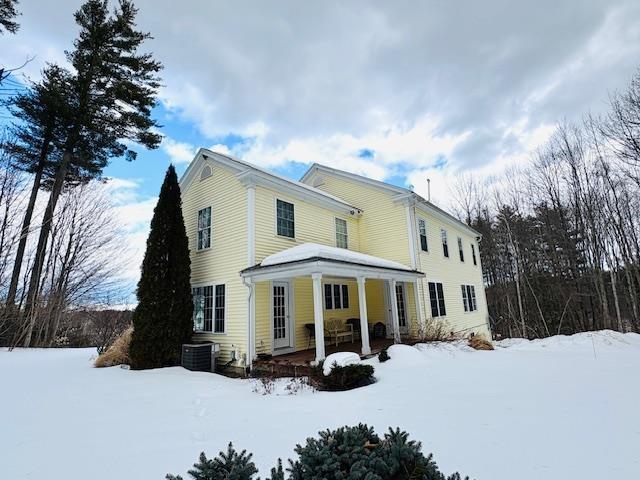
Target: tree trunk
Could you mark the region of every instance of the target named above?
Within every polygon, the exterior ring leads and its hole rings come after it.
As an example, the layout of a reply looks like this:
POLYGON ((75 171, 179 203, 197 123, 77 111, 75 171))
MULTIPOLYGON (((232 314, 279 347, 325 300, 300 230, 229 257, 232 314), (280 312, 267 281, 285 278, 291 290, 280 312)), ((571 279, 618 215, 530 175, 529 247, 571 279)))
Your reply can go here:
POLYGON ((35 308, 38 299, 40 279, 46 251, 46 247, 51 229, 56 206, 64 185, 66 175, 71 158, 71 153, 67 151, 64 154, 61 162, 56 172, 54 183, 44 215, 30 279, 25 310, 28 316, 28 324, 24 342, 24 347, 29 347, 31 340, 35 318, 35 308))
POLYGON ((30 196, 25 213, 21 230, 12 273, 11 280, 6 300, 6 304, 10 306, 14 305, 24 257, 29 231, 37 197, 41 184, 42 176, 44 169, 44 157, 47 155, 45 150, 41 155, 41 160, 38 165, 34 178, 30 196))

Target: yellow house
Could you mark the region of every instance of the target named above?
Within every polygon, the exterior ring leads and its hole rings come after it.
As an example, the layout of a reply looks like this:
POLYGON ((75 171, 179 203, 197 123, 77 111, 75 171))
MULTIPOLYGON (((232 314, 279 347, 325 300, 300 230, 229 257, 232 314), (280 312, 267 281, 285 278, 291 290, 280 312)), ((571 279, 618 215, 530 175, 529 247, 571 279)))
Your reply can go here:
POLYGON ((490 336, 478 244, 480 234, 410 190, 314 163, 299 182, 288 179, 240 160, 201 148, 181 179, 183 214, 190 246, 194 312, 194 340, 220 343, 221 361, 231 367, 250 368, 256 359, 309 350, 314 361, 322 361, 328 351, 356 345, 363 355, 370 354, 381 338, 397 342, 407 339, 419 339, 429 327, 435 325, 457 334, 483 333, 490 336))

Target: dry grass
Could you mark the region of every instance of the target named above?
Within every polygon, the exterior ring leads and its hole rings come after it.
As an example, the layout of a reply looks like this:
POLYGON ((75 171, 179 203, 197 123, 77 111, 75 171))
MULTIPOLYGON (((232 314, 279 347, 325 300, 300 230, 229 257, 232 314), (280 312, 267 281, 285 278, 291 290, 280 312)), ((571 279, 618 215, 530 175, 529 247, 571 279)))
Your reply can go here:
POLYGON ((105 352, 99 355, 94 364, 95 367, 108 367, 125 364, 129 364, 129 349, 132 337, 133 327, 129 327, 123 332, 105 352))
POLYGON ((477 334, 470 337, 468 344, 473 348, 477 350, 494 350, 492 343, 488 340, 481 334, 477 334))

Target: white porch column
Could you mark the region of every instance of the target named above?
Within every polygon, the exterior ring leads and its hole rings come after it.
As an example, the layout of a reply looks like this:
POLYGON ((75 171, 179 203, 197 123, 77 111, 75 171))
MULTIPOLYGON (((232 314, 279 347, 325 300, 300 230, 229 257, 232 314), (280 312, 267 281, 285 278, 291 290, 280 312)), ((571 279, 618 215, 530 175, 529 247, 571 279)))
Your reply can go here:
POLYGON ((316 362, 319 362, 325 359, 324 328, 323 314, 322 277, 322 273, 312 273, 313 291, 314 314, 315 334, 316 362))
POLYGON ((371 354, 371 351, 369 339, 369 334, 367 312, 365 282, 367 280, 363 277, 357 277, 359 305, 361 334, 362 352, 363 355, 367 355, 371 354))
POLYGON ((392 322, 394 341, 396 343, 401 343, 399 320, 397 301, 396 284, 396 280, 394 279, 389 280, 390 292, 390 298, 392 313, 392 322))

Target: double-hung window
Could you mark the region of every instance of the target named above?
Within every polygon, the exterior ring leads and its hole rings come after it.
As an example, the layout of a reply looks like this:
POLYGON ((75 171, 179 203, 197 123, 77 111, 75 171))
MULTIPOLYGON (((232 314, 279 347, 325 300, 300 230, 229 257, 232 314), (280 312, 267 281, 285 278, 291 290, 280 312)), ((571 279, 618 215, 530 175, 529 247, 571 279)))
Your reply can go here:
POLYGON ((459 257, 461 262, 464 262, 464 255, 462 239, 463 238, 459 237, 457 238, 459 253, 459 257))
POLYGON ((447 232, 445 229, 441 229, 441 236, 443 251, 444 257, 449 257, 448 240, 447 236, 447 232))
POLYGON ((220 284, 213 286, 196 287, 192 289, 193 300, 194 304, 193 319, 193 327, 195 332, 224 333, 225 329, 225 284, 220 284))
POLYGON ((471 312, 477 310, 477 305, 475 291, 475 287, 471 285, 461 285, 461 289, 464 309, 465 312, 471 312))
POLYGON ((446 315, 445 300, 444 301, 443 287, 442 283, 436 282, 429 282, 428 284, 432 317, 440 317, 446 315))
POLYGON ((336 243, 336 247, 348 249, 348 241, 347 220, 339 218, 335 218, 335 225, 336 243))
POLYGON ((424 219, 420 218, 418 220, 418 230, 420 242, 420 246, 421 250, 427 252, 428 250, 427 232, 426 227, 426 222, 424 219))
POLYGON ((348 309, 349 305, 348 286, 345 284, 324 284, 325 308, 327 310, 348 309))
POLYGON ((211 207, 207 207, 198 211, 198 220, 197 243, 197 250, 201 250, 205 249, 210 248, 211 244, 211 207))
POLYGON ((278 199, 276 200, 276 209, 277 235, 290 238, 295 238, 294 206, 294 204, 278 199))
POLYGON ((472 243, 471 246, 472 258, 474 266, 477 266, 477 260, 476 255, 475 244, 472 243))

